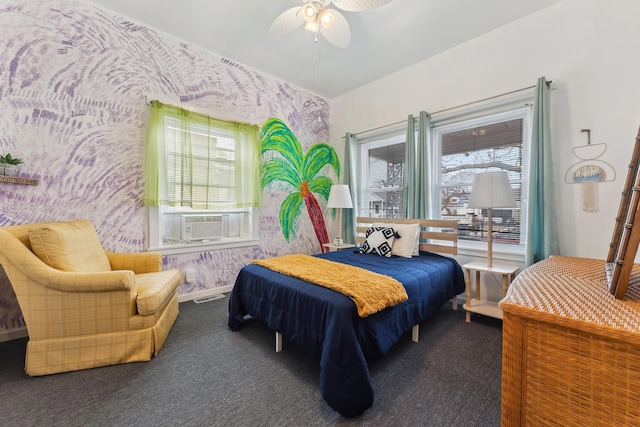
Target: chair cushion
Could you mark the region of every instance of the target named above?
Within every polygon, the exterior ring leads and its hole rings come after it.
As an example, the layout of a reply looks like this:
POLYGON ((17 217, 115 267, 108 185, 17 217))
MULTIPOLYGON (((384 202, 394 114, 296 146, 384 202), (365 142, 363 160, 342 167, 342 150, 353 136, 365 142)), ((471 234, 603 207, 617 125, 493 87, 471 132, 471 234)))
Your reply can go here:
POLYGON ((92 272, 111 271, 110 263, 100 243, 98 236, 92 223, 86 220, 74 220, 76 221, 48 223, 39 224, 36 228, 29 230, 29 239, 32 251, 44 262, 55 269, 72 272, 92 272))
POLYGON ((137 298, 137 310, 140 315, 148 315, 157 312, 170 298, 176 291, 181 279, 180 272, 176 269, 172 269, 166 271, 150 273, 145 273, 136 275, 137 298))

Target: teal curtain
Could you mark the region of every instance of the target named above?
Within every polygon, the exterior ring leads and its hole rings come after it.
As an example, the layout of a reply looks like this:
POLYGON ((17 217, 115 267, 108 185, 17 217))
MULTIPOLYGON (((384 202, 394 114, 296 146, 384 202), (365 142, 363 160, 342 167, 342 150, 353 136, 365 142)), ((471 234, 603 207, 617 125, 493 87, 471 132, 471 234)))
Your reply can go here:
POLYGON ((223 209, 259 206, 261 202, 259 137, 257 125, 221 120, 153 100, 150 106, 146 148, 144 203, 150 205, 188 206, 194 209, 223 209))
POLYGON ((402 216, 405 218, 412 218, 416 209, 415 186, 415 182, 417 163, 417 153, 418 149, 416 140, 415 119, 413 115, 409 115, 407 119, 405 157, 404 168, 402 201, 403 205, 402 216))
POLYGON ((426 112, 422 111, 420 115, 417 135, 416 139, 415 118, 411 115, 408 116, 407 125, 406 148, 404 175, 403 198, 403 214, 404 218, 428 218, 430 215, 430 200, 431 182, 428 165, 431 163, 431 157, 430 130, 431 126, 430 117, 426 112))
POLYGON ((346 133, 345 140, 345 146, 343 166, 343 184, 348 185, 351 193, 353 209, 342 209, 342 229, 340 231, 344 237, 345 243, 355 243, 356 235, 356 220, 358 209, 358 202, 357 194, 358 190, 355 172, 356 170, 354 162, 356 161, 355 151, 356 147, 356 136, 350 133, 346 133))
POLYGON ((550 136, 550 105, 548 84, 545 78, 541 77, 537 82, 533 110, 531 147, 529 161, 528 199, 527 214, 527 231, 525 253, 525 264, 528 266, 555 254, 559 254, 559 244, 554 193, 552 151, 550 136))
POLYGON ((433 149, 431 141, 431 116, 423 110, 420 114, 418 134, 418 153, 417 157, 418 163, 416 192, 419 201, 416 205, 417 210, 415 212, 414 218, 433 218, 431 204, 432 196, 431 188, 432 182, 430 178, 430 166, 432 163, 433 149))

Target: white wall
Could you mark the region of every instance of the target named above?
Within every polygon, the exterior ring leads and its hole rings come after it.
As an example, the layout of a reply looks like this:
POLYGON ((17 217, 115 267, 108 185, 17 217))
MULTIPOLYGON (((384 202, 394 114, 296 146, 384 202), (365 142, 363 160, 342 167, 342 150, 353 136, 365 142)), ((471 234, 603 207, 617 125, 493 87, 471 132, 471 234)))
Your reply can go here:
MULTIPOLYGON (((330 133, 338 152, 343 154, 345 132, 355 133, 405 120, 408 114, 417 114, 422 110, 434 112, 533 85, 541 75, 554 82, 551 98, 552 130, 556 194, 561 253, 565 255, 594 258, 606 258, 622 189, 640 120, 640 81, 638 77, 640 41, 635 20, 640 14, 640 0, 566 0, 545 9, 331 101, 332 119, 330 133), (607 143, 607 152, 599 159, 610 163, 616 171, 616 180, 598 184, 598 210, 594 212, 583 211, 580 185, 565 183, 565 172, 579 160, 573 153, 573 147, 587 144, 586 134, 580 131, 585 128, 591 129, 591 144, 607 143)), ((501 297, 500 276, 483 275, 485 290, 484 298, 498 301, 501 297)), ((472 259, 463 254, 457 258, 462 264, 472 259)), ((493 254, 498 260, 503 254, 493 254)))
POLYGON ((637 30, 637 18, 640 14, 640 0, 566 0, 415 65, 365 86, 331 101, 331 139, 339 153, 343 154, 345 132, 359 132, 407 119, 407 115, 440 110, 533 85, 541 75, 554 82, 551 100, 554 154, 555 183, 562 254, 581 257, 606 258, 619 201, 640 120, 640 59, 637 54, 640 50, 640 35, 637 30), (583 212, 581 190, 578 185, 565 183, 565 173, 570 166, 580 160, 573 155, 572 147, 588 143, 582 128, 591 128, 591 143, 608 143, 607 151, 601 159, 614 166, 617 176, 614 182, 598 183, 599 209, 595 212, 583 212))

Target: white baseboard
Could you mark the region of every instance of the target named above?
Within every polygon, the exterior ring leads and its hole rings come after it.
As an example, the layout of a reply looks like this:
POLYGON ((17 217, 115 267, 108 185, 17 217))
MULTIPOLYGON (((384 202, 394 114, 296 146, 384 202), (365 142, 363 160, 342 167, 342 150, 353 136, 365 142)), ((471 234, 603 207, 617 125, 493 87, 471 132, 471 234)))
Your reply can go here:
POLYGON ((213 295, 224 293, 231 292, 233 288, 233 285, 229 285, 227 286, 219 287, 191 293, 177 296, 180 303, 193 300, 198 299, 209 297, 213 295))
POLYGON ((18 328, 4 331, 0 331, 0 342, 8 341, 20 338, 27 337, 28 335, 27 328, 25 327, 22 327, 18 328))

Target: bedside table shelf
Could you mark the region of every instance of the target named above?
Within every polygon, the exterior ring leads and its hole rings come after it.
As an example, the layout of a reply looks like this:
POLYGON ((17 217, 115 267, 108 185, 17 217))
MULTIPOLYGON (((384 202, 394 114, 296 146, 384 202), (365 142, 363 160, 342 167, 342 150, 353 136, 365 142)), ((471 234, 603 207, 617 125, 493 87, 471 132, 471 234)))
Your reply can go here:
POLYGON ((357 246, 354 244, 350 244, 346 243, 341 245, 335 245, 331 243, 326 243, 321 245, 329 251, 338 251, 346 249, 354 248, 357 246))
POLYGON ((481 299, 480 284, 480 273, 483 272, 502 275, 502 283, 503 297, 506 296, 507 290, 511 282, 515 277, 519 267, 512 265, 505 265, 495 264, 490 267, 481 262, 470 262, 462 266, 465 272, 466 298, 466 302, 463 306, 466 311, 466 322, 471 322, 471 313, 476 313, 500 319, 504 318, 501 310, 496 302, 481 299), (471 298, 472 275, 471 271, 475 271, 475 298, 471 298))
POLYGON ((474 297, 470 302, 470 307, 466 303, 462 306, 468 312, 475 313, 495 318, 502 319, 503 315, 502 310, 498 307, 498 303, 493 301, 483 300, 476 300, 474 297))

